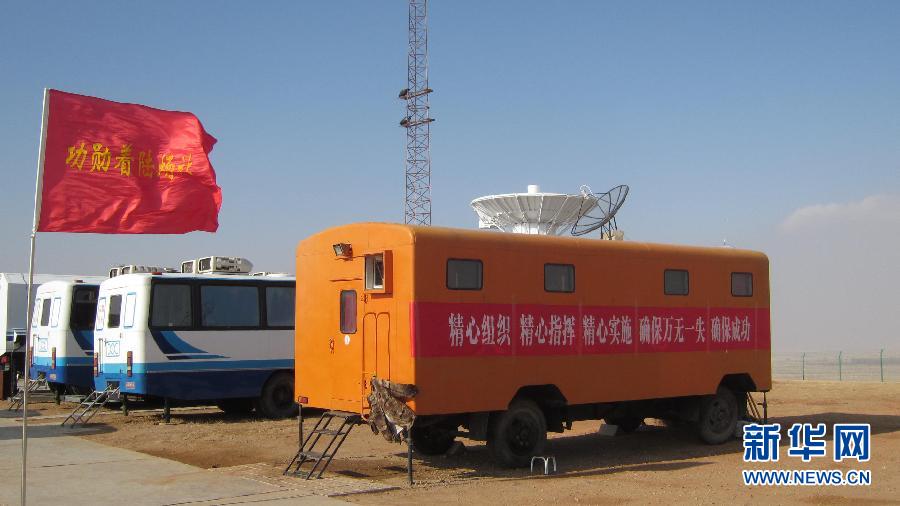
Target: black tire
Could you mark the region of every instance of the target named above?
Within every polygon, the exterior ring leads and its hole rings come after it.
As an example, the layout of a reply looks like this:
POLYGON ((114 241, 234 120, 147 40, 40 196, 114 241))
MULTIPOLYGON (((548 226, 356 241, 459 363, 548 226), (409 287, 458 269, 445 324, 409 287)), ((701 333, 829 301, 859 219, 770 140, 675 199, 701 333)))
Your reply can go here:
POLYGON ((436 424, 421 426, 414 424, 411 430, 411 434, 414 450, 425 455, 441 455, 447 452, 452 446, 456 437, 455 431, 445 425, 436 424))
POLYGON ((615 425, 624 433, 632 433, 644 424, 644 418, 630 416, 626 417, 606 420, 609 424, 615 425))
POLYGON ((294 379, 292 375, 286 372, 281 372, 275 374, 267 381, 262 390, 261 395, 255 402, 258 413, 268 418, 274 419, 291 417, 297 414, 298 406, 294 400, 294 379))
POLYGON ((242 398, 235 398, 233 399, 222 399, 217 402, 217 407, 222 411, 228 414, 241 415, 245 415, 251 413, 253 409, 253 403, 252 399, 242 398))
POLYGON ((532 456, 539 455, 545 446, 547 437, 547 424, 543 413, 537 404, 530 400, 515 400, 507 410, 493 417, 489 431, 487 444, 495 460, 500 464, 506 467, 525 467, 529 465, 532 456))
POLYGON ((734 437, 738 416, 738 407, 736 399, 732 391, 725 387, 719 387, 716 394, 703 397, 700 408, 700 417, 698 421, 698 429, 701 439, 708 444, 721 444, 734 437))

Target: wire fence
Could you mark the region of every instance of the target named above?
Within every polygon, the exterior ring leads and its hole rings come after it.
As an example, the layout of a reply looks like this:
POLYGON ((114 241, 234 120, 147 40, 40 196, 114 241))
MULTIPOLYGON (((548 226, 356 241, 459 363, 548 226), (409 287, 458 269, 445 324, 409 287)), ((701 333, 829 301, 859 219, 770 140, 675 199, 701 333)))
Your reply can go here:
POLYGON ((900 381, 900 351, 877 350, 868 352, 846 352, 842 351, 826 352, 797 352, 772 354, 772 374, 775 379, 834 381, 857 381, 896 382, 900 381))

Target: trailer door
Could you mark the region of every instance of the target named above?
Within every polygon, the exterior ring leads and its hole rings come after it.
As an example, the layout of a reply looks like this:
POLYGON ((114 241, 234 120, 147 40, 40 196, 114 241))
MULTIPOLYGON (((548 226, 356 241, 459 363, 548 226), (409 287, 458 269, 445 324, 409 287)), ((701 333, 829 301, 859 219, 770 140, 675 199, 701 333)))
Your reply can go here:
POLYGON ((363 356, 363 333, 359 326, 360 291, 351 283, 339 283, 333 300, 336 306, 333 314, 338 315, 338 326, 335 337, 330 339, 329 344, 331 351, 332 397, 334 409, 356 412, 361 412, 364 388, 362 384, 363 356))

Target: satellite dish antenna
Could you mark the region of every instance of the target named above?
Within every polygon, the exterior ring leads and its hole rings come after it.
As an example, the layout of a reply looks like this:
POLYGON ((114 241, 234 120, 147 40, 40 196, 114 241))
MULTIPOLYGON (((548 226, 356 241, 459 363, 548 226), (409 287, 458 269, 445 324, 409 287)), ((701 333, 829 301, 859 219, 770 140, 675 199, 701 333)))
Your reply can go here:
POLYGON ((494 229, 506 232, 545 235, 562 235, 572 228, 583 212, 592 210, 597 204, 597 197, 590 193, 566 194, 542 192, 538 185, 529 185, 526 193, 515 193, 483 196, 474 200, 470 204, 479 217, 479 229, 494 229))
POLYGON ((587 185, 583 185, 580 190, 585 198, 584 203, 593 202, 593 205, 582 205, 577 218, 571 229, 571 235, 576 236, 582 236, 600 229, 604 238, 612 238, 617 229, 615 216, 627 197, 629 190, 628 185, 619 185, 602 194, 595 195, 587 185))

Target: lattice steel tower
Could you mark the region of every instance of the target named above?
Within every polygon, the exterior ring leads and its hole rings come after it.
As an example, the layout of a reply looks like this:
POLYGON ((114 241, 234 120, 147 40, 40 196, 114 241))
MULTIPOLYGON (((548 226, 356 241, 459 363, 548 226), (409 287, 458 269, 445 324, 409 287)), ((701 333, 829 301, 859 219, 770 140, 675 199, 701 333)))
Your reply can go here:
POLYGON ((432 91, 428 86, 427 49, 427 0, 409 0, 408 36, 409 36, 407 88, 400 92, 399 98, 406 101, 406 115, 400 123, 407 131, 406 166, 405 223, 416 225, 431 225, 431 171, 430 148, 430 123, 434 121, 429 115, 429 95, 432 91))

